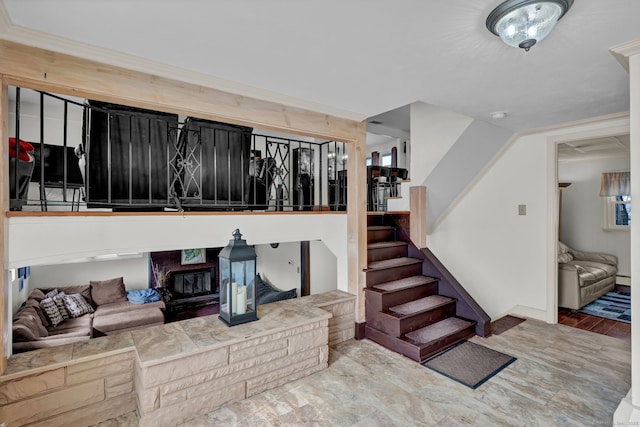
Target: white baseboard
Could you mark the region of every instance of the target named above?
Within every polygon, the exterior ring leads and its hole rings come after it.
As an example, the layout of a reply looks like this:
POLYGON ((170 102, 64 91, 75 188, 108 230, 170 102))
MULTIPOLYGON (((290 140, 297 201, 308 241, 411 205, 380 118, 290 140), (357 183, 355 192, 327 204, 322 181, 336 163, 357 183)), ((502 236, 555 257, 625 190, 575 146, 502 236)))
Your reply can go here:
POLYGON ((616 276, 616 284, 621 285, 630 286, 631 284, 631 277, 629 276, 616 276))
POLYGON ((519 305, 515 305, 512 309, 508 310, 506 314, 515 316, 520 317, 524 317, 542 321, 547 323, 547 312, 543 310, 537 309, 530 307, 519 305))

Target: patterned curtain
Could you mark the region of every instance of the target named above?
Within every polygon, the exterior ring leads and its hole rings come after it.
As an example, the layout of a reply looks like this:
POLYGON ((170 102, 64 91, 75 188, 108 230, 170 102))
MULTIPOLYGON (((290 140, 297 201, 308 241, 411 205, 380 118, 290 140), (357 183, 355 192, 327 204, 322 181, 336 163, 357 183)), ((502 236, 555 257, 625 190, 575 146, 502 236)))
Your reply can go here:
POLYGON ((631 196, 630 186, 631 188, 630 179, 630 172, 606 172, 602 173, 600 194, 601 197, 622 196, 631 196))

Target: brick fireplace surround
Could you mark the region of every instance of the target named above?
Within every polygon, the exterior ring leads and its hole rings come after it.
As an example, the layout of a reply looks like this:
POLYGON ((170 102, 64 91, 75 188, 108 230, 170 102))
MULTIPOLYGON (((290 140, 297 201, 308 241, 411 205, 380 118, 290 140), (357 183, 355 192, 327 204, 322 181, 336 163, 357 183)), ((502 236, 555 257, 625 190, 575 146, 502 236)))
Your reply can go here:
POLYGON ((94 424, 138 409, 141 426, 171 426, 211 411, 229 402, 240 400, 311 374, 328 367, 328 347, 354 337, 355 296, 339 291, 325 293, 258 306, 258 321, 229 328, 220 321, 217 314, 94 339, 89 341, 19 354, 10 358, 7 370, 0 378, 0 423, 11 426, 61 426, 94 424))

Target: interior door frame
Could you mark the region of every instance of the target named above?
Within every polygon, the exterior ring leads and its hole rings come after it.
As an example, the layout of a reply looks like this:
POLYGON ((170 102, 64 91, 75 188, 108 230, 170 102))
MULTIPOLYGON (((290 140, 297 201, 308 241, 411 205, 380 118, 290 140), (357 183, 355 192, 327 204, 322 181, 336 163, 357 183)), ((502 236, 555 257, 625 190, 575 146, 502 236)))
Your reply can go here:
POLYGON ((548 137, 547 148, 547 197, 547 303, 546 319, 547 323, 558 324, 558 270, 557 257, 558 227, 560 222, 558 200, 559 193, 558 184, 558 144, 582 140, 609 137, 624 134, 630 134, 630 118, 628 114, 622 117, 605 117, 609 123, 604 123, 600 126, 591 130, 565 133, 548 137), (614 119, 623 119, 624 124, 614 119))

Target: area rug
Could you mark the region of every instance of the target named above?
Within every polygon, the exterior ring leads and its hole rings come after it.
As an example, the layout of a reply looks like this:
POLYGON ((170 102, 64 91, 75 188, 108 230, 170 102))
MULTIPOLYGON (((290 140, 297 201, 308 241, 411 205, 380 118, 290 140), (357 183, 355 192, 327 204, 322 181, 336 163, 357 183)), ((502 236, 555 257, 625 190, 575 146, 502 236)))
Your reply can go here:
POLYGON ((423 362, 422 365, 449 378, 473 389, 477 388, 516 360, 516 358, 469 341, 463 341, 463 342, 423 362))
POLYGON ((631 323, 631 308, 630 295, 613 291, 606 294, 589 304, 580 309, 579 312, 623 322, 627 323, 631 323))

